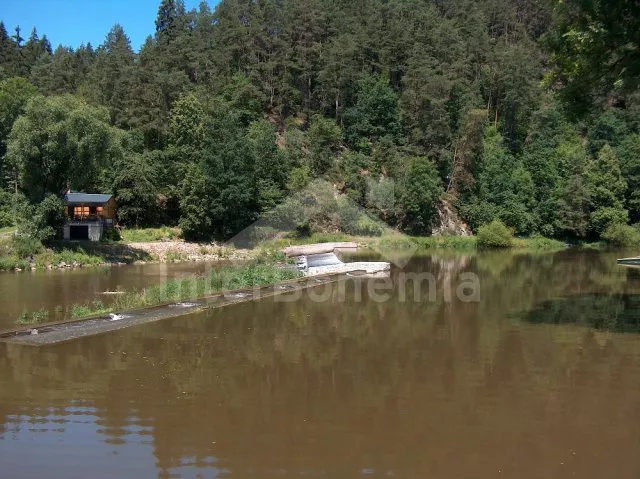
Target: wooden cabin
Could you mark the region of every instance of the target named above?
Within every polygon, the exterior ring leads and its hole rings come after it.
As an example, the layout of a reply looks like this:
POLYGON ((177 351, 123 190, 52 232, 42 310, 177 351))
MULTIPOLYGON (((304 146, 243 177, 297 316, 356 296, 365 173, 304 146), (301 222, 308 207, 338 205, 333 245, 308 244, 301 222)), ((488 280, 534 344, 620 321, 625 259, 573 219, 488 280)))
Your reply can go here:
POLYGON ((99 241, 107 230, 114 227, 116 222, 116 206, 115 201, 112 195, 79 193, 67 192, 64 197, 67 220, 63 229, 63 236, 65 240, 80 240, 99 241))

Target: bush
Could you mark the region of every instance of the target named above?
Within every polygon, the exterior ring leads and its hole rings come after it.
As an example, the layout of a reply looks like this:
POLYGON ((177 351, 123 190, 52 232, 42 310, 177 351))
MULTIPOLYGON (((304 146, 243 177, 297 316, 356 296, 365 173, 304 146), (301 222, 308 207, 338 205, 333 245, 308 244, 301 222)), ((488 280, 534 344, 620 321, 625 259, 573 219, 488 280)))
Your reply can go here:
POLYGON ((627 210, 609 207, 603 207, 595 210, 590 216, 589 223, 591 230, 597 234, 602 235, 609 227, 621 224, 625 224, 628 220, 628 214, 627 210))
POLYGON ((356 226, 357 228, 357 234, 365 236, 382 236, 384 232, 384 228, 379 224, 366 215, 363 215, 358 221, 356 226))
POLYGON ((612 246, 623 247, 635 246, 640 245, 640 232, 632 226, 620 223, 616 223, 609 226, 602 235, 602 239, 612 246))
POLYGON ((360 210, 357 206, 344 202, 339 203, 338 218, 340 230, 349 234, 355 235, 372 236, 381 236, 384 232, 384 228, 371 218, 364 212, 360 210))
POLYGON ((58 197, 54 195, 48 195, 39 205, 23 205, 21 208, 19 224, 19 230, 23 235, 38 239, 43 242, 54 239, 60 235, 64 224, 66 220, 64 202, 58 197))
POLYGON ((514 240, 512 232, 499 220, 495 220, 487 225, 483 225, 478 229, 477 238, 477 245, 484 247, 494 247, 492 248, 508 247, 512 246, 514 240))
POLYGON ((13 248, 14 252, 18 257, 22 259, 34 256, 42 251, 42 243, 38 240, 31 237, 18 235, 13 237, 13 248))
POLYGON ((108 241, 114 241, 114 242, 122 240, 121 235, 119 229, 115 228, 108 228, 105 232, 103 236, 103 240, 108 241))
POLYGON ((25 202, 26 204, 26 199, 20 194, 13 194, 0 189, 0 228, 15 226, 16 214, 22 207, 25 202))

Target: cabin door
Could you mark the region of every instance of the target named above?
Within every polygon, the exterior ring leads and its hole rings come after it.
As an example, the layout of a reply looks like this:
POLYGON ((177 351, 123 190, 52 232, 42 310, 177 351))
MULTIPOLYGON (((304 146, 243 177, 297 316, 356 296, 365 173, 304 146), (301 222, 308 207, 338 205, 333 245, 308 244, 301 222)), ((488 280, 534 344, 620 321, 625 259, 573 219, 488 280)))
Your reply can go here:
POLYGON ((86 225, 76 226, 70 226, 70 240, 89 240, 89 227, 86 225))

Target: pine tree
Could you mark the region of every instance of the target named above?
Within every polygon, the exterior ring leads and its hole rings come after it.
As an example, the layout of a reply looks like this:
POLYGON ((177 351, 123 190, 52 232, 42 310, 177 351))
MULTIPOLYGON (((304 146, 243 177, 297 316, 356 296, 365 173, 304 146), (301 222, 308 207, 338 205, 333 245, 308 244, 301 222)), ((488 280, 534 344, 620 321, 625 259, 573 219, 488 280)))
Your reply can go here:
POLYGON ((155 23, 156 27, 156 33, 158 40, 166 38, 168 42, 176 35, 176 31, 179 27, 180 18, 185 15, 186 11, 183 0, 162 0, 160 5, 155 23))
POLYGON ((21 55, 19 47, 8 34, 3 22, 0 22, 0 59, 1 65, 7 76, 19 76, 22 72, 22 64, 21 55))
POLYGON ((112 123, 122 127, 127 126, 128 119, 126 114, 127 100, 132 81, 134 61, 135 57, 130 41, 121 25, 115 25, 107 35, 104 43, 98 48, 95 61, 91 67, 88 82, 88 94, 96 103, 109 106, 112 123))

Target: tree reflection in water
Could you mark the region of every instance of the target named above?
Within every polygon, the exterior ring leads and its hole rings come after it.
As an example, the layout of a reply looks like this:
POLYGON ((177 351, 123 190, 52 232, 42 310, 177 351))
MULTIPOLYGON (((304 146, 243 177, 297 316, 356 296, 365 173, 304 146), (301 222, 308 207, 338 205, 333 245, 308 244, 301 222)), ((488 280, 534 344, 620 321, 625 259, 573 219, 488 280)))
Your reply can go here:
POLYGON ((440 279, 465 270, 479 274, 482 290, 480 303, 445 302, 439 293, 434 303, 399 302, 395 296, 387 303, 376 303, 365 296, 358 303, 342 299, 337 287, 326 304, 304 300, 288 303, 267 300, 143 326, 39 349, 0 343, 0 448, 7 477, 64 476, 72 459, 78 477, 237 477, 292 476, 354 477, 366 472, 397 477, 495 477, 499 473, 513 477, 636 477, 640 466, 634 447, 640 434, 640 422, 635 419, 640 398, 640 353, 637 334, 600 333, 595 318, 609 315, 631 329, 634 306, 640 293, 640 279, 603 254, 572 254, 536 255, 489 252, 465 258, 415 258, 408 266, 414 271, 432 271, 440 279), (537 310, 525 318, 512 312, 537 310), (564 303, 550 300, 568 296, 564 303))

